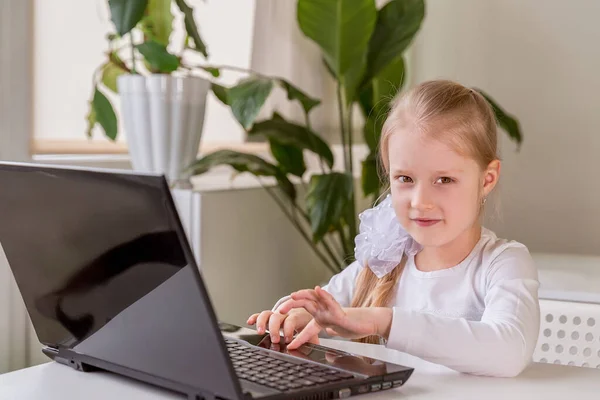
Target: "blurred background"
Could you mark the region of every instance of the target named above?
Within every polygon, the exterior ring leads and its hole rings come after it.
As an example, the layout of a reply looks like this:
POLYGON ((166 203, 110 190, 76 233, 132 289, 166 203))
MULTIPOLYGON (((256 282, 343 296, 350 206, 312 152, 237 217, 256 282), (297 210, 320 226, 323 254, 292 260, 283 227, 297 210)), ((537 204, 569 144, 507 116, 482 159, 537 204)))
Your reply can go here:
MULTIPOLYGON (((370 28, 365 28, 363 50, 372 49, 372 31, 378 32, 380 11, 389 3, 397 3, 398 22, 407 28, 388 35, 405 36, 406 44, 396 43, 395 54, 384 67, 401 65, 401 79, 393 81, 394 72, 381 67, 350 96, 354 104, 341 107, 348 118, 340 118, 339 76, 347 76, 342 60, 331 60, 320 38, 334 33, 324 28, 315 32, 303 27, 301 8, 297 0, 187 0, 188 15, 179 1, 149 1, 166 11, 143 29, 110 39, 119 29, 111 18, 110 3, 104 0, 0 0, 0 159, 110 168, 139 169, 145 156, 133 153, 122 105, 126 97, 111 89, 117 77, 131 73, 128 42, 144 43, 157 34, 157 25, 172 27, 161 47, 138 47, 136 55, 140 70, 201 78, 213 84, 205 96, 199 148, 193 155, 201 158, 225 148, 261 157, 280 167, 297 190, 301 208, 306 195, 332 218, 336 205, 326 204, 313 192, 344 184, 343 179, 311 180, 311 172, 318 172, 327 152, 304 142, 295 145, 304 152, 305 171, 293 173, 296 165, 273 153, 273 144, 287 132, 298 137, 314 132, 327 144, 335 159, 331 169, 351 173, 354 195, 349 197, 357 214, 372 203, 382 188, 364 188, 366 178, 373 186, 372 165, 364 161, 374 152, 367 126, 378 127, 365 110, 376 110, 380 100, 373 92, 381 82, 403 89, 426 80, 445 77, 486 92, 505 113, 508 122, 517 120, 521 142, 515 138, 515 129, 502 129, 499 136, 503 169, 495 202, 499 212, 486 216, 486 225, 500 236, 526 243, 539 264, 543 295, 593 299, 600 291, 600 186, 597 182, 597 153, 600 148, 600 115, 597 111, 600 88, 600 25, 596 24, 600 2, 592 0, 490 0, 376 1, 370 28), (205 56, 184 23, 192 15, 208 52, 205 56), (284 127, 264 128, 275 120, 274 111, 288 122, 284 127), (176 61, 159 52, 178 54, 187 46, 189 51, 176 61), (248 110, 248 104, 259 99, 260 107, 248 110), (362 101, 364 92, 370 94, 370 105, 362 101), (115 119, 107 108, 102 96, 111 104, 115 119), (96 118, 90 125, 90 109, 96 118), (295 93, 285 82, 302 92, 295 93)), ((248 158, 237 164, 221 153, 218 161, 205 159, 191 179, 191 187, 176 189, 179 209, 220 318, 241 325, 249 313, 262 310, 290 291, 324 282, 352 256, 352 225, 345 226, 339 236, 330 235, 334 220, 315 221, 314 208, 307 208, 309 223, 297 228, 271 195, 283 186, 278 174, 259 179, 246 172, 232 179, 232 169, 248 170, 248 158), (322 240, 316 247, 304 235, 322 240)), ((46 361, 41 353, 8 265, 0 257, 0 373, 46 361)), ((378 60, 366 63, 367 76, 378 60)), ((286 146, 288 158, 299 153, 286 146)))

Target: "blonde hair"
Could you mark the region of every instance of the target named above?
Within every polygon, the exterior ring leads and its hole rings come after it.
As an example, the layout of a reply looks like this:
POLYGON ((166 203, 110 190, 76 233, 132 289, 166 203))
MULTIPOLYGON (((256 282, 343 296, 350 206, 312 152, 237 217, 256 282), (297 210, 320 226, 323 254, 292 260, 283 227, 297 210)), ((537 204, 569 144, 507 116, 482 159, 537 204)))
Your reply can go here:
MULTIPOLYGON (((485 98, 478 92, 455 82, 444 80, 434 80, 425 82, 398 96, 392 101, 390 111, 383 125, 379 146, 380 164, 383 168, 382 174, 386 180, 389 173, 388 144, 392 134, 405 128, 429 138, 443 141, 461 155, 474 159, 483 170, 493 161, 498 159, 496 119, 493 110, 485 98), (438 130, 428 129, 435 123, 441 123, 444 129, 438 130)), ((364 268, 358 276, 356 288, 352 302, 352 307, 387 307, 391 301, 406 261, 404 256, 400 265, 379 280, 369 268, 364 268)), ((357 340, 366 343, 379 343, 379 337, 371 336, 357 340)))

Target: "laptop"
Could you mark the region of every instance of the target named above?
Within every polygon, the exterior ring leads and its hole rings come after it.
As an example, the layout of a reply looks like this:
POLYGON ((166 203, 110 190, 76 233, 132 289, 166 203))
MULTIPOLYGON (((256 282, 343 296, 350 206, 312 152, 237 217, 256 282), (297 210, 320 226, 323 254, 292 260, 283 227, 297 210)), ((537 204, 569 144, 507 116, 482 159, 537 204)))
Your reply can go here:
POLYGON ((271 343, 269 334, 259 334, 252 329, 218 321, 180 220, 165 176, 122 171, 16 163, 0 163, 0 244, 25 303, 44 353, 53 360, 83 372, 108 371, 177 392, 191 399, 285 399, 326 400, 403 386, 414 369, 367 358, 315 344, 306 344, 294 351, 288 351, 285 345, 271 343))

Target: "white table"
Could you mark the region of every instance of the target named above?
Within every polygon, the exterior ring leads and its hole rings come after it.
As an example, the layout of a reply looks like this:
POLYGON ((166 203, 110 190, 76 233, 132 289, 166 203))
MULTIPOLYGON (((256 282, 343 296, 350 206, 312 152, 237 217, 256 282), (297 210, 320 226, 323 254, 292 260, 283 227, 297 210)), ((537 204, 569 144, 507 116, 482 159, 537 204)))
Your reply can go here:
MULTIPOLYGON (((487 400, 526 399, 563 400, 573 398, 579 400, 596 399, 600 398, 600 369, 592 369, 546 364, 533 364, 517 378, 493 378, 472 376, 458 373, 441 366, 429 363, 403 353, 393 352, 379 346, 329 340, 322 340, 323 344, 363 355, 411 366, 415 367, 415 371, 404 387, 360 396, 355 398, 387 399, 396 398, 406 399, 449 400, 483 399, 487 400)), ((6 374, 0 376, 0 400, 27 400, 34 399, 59 400, 84 399, 88 400, 105 399, 151 400, 180 399, 185 398, 149 385, 104 372, 82 373, 63 365, 52 362, 38 366, 6 374)))

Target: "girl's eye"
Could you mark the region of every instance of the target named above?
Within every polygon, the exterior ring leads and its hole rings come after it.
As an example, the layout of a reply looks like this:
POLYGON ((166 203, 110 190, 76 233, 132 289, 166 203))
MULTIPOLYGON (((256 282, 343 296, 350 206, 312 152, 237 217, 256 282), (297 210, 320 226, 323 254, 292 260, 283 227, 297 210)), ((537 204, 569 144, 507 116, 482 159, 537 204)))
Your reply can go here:
POLYGON ((412 178, 411 178, 407 176, 400 176, 396 179, 402 183, 413 183, 412 178))
POLYGON ((453 179, 448 177, 442 177, 438 179, 438 182, 444 184, 448 184, 453 182, 453 179))

